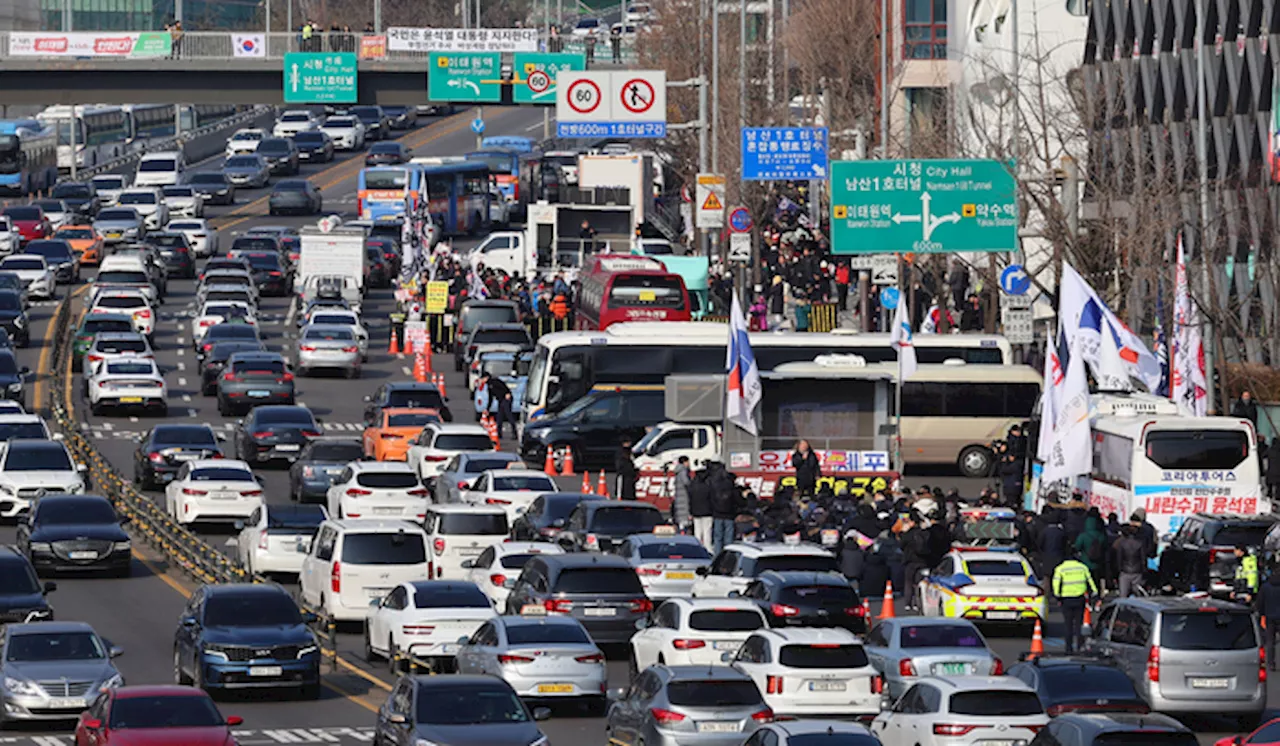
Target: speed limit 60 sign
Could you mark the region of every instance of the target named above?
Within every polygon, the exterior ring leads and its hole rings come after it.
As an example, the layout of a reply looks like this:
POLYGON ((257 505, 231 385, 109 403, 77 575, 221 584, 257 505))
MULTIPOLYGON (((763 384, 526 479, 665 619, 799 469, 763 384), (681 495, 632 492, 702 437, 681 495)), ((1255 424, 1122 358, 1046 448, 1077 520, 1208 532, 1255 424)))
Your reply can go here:
POLYGON ((557 84, 557 121, 591 121, 606 118, 610 107, 606 97, 610 87, 610 72, 571 71, 560 74, 557 84))

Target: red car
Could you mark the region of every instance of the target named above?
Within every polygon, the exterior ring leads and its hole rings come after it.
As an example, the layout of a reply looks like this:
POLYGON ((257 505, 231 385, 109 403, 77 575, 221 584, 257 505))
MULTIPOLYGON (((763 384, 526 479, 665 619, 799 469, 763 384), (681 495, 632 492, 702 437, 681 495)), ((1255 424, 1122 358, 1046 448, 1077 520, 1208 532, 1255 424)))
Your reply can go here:
POLYGON ((1246 735, 1225 737, 1216 741, 1215 746, 1239 746, 1243 744, 1251 746, 1280 746, 1280 719, 1273 719, 1264 723, 1251 733, 1246 735))
POLYGON ((235 746, 236 741, 230 729, 244 721, 238 716, 223 717, 206 691, 191 687, 169 685, 121 687, 110 691, 80 715, 75 732, 75 746, 158 746, 162 744, 182 744, 186 746, 235 746))
POLYGON ((2 214, 10 219, 12 227, 20 233, 23 242, 46 238, 52 234, 52 226, 39 206, 31 205, 20 205, 5 208, 2 214))

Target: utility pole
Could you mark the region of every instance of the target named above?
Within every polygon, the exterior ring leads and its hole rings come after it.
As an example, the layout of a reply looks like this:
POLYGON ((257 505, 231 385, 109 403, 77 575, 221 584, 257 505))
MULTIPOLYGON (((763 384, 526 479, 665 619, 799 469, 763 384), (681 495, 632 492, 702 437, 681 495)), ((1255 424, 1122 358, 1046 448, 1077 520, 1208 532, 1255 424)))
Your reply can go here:
POLYGON ((889 39, 890 25, 888 0, 881 0, 880 66, 880 158, 888 158, 889 109, 890 83, 888 75, 889 39))
POLYGON ((383 25, 382 22, 382 0, 375 0, 374 7, 374 19, 373 19, 375 31, 377 33, 381 33, 383 25))
POLYGON ((181 23, 184 19, 184 7, 183 0, 175 0, 175 9, 174 20, 181 23))
POLYGON ((73 13, 71 0, 64 0, 63 5, 63 12, 62 30, 65 32, 71 32, 73 29, 73 13))
POLYGON ((710 0, 712 15, 712 52, 711 93, 712 103, 710 112, 711 118, 711 167, 713 172, 719 173, 719 111, 720 107, 719 82, 719 53, 720 49, 719 32, 720 0, 710 0))
POLYGON ((1210 264, 1211 259, 1208 238, 1210 218, 1206 129, 1208 116, 1207 105, 1207 73, 1205 61, 1205 42, 1209 33, 1205 0, 1196 1, 1196 66, 1198 119, 1197 124, 1197 156, 1199 175, 1199 194, 1201 227, 1199 244, 1201 268, 1202 296, 1206 301, 1201 304, 1204 329, 1201 338, 1212 341, 1204 349, 1206 367, 1207 415, 1217 414, 1217 400, 1216 389, 1213 320, 1214 309, 1209 302, 1212 286, 1210 264))
POLYGON ((271 32, 271 4, 270 0, 264 0, 265 5, 264 16, 264 33, 267 35, 268 39, 265 43, 269 44, 269 39, 271 32))

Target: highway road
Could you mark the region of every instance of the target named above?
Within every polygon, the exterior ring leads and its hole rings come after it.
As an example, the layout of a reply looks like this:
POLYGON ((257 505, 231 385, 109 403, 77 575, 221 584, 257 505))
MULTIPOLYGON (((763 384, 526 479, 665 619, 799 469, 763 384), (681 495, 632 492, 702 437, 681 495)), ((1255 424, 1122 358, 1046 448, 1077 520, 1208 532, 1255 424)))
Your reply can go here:
MULTIPOLYGON (((159 683, 172 681, 172 637, 185 598, 194 587, 189 579, 143 549, 137 550, 133 577, 127 579, 61 578, 52 602, 60 619, 86 621, 127 651, 118 663, 129 684, 159 683)), ((385 663, 370 665, 361 658, 361 630, 354 628, 340 629, 338 668, 327 672, 322 700, 315 702, 260 695, 227 698, 222 705, 224 713, 244 716, 241 744, 369 743, 375 713, 394 682, 385 663)), ((361 432, 362 396, 382 382, 410 378, 410 359, 386 354, 391 291, 378 290, 366 305, 365 319, 373 338, 371 358, 358 382, 338 377, 299 379, 298 402, 312 408, 328 434, 361 432)), ((169 372, 170 417, 208 423, 229 434, 235 420, 218 415, 213 399, 199 395, 197 370, 188 335, 194 288, 191 281, 172 281, 155 339, 158 363, 169 372)), ((76 400, 76 414, 103 453, 123 473, 131 476, 134 437, 146 431, 155 420, 128 416, 90 417, 83 399, 76 400)), ((453 155, 473 148, 474 138, 468 127, 472 114, 465 112, 424 124, 402 138, 419 155, 453 155)), ((323 188, 326 210, 353 216, 356 175, 363 161, 347 157, 321 167, 304 167, 305 175, 323 188)), ((264 192, 231 208, 210 208, 225 247, 235 234, 260 225, 304 225, 316 218, 268 218, 264 192)), ((603 721, 573 707, 561 706, 543 727, 554 745, 565 746, 603 742, 603 721)), ((42 402, 50 342, 51 303, 33 309, 33 345, 20 353, 23 363, 39 373, 27 400, 42 402)), ((267 344, 291 357, 294 329, 285 325, 286 299, 265 299, 259 316, 267 344)), ((488 134, 532 135, 542 130, 541 113, 527 110, 489 109, 488 134)), ((0 743, 60 746, 70 743, 66 724, 0 732, 0 743)), ((433 370, 444 371, 454 416, 464 422, 471 414, 462 375, 454 373, 451 358, 436 356, 433 370)), ((992 632, 992 645, 1009 666, 1028 648, 1029 632, 992 632)), ((287 502, 287 471, 279 468, 262 470, 268 501, 287 502)), ((613 650, 609 666, 611 686, 625 685, 625 653, 613 650)), ((972 481, 932 474, 911 481, 973 489, 972 481)), ((1213 721, 1197 724, 1205 744, 1222 735, 1230 725, 1213 721)), ((233 533, 204 532, 210 543, 227 548, 233 533)), ((1061 646, 1056 615, 1046 631, 1049 647, 1061 646)), ((0 527, 0 541, 13 542, 13 527, 0 527)), ((475 241, 458 241, 455 246, 465 252, 475 241)), ((221 159, 213 159, 198 168, 218 168, 221 159)))

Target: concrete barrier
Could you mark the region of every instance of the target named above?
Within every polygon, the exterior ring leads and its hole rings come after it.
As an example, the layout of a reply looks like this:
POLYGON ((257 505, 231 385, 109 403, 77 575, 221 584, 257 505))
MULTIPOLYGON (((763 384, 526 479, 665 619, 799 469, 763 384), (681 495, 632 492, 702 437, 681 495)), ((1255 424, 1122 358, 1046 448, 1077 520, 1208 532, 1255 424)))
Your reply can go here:
POLYGON ((145 153, 170 151, 181 148, 188 163, 196 163, 224 152, 227 140, 236 130, 244 128, 260 128, 269 129, 275 122, 277 111, 275 107, 261 106, 198 129, 183 133, 179 136, 144 141, 140 148, 126 155, 91 168, 77 169, 76 180, 86 180, 98 175, 109 174, 132 174, 139 160, 145 153))

